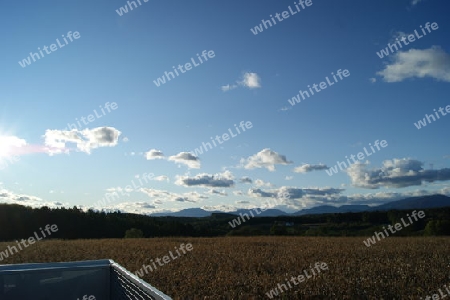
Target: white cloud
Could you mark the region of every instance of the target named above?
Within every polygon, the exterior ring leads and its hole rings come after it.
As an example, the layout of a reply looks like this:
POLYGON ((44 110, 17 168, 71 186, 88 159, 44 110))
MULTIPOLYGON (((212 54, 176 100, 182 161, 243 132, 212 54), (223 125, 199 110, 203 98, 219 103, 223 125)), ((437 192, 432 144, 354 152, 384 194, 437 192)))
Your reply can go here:
POLYGON ((257 73, 251 73, 248 72, 244 73, 241 80, 236 81, 236 84, 229 84, 222 86, 221 87, 222 91, 226 92, 234 89, 240 86, 245 87, 250 89, 261 88, 261 80, 257 73))
MULTIPOLYGON (((105 206, 107 207, 102 207, 102 210, 109 212, 120 211, 124 213, 145 214, 172 212, 171 210, 157 209, 157 205, 146 202, 121 202, 123 203, 118 203, 113 205, 105 206)), ((92 209, 97 209, 98 211, 97 207, 92 209)))
POLYGON ((196 169, 200 168, 200 159, 196 156, 192 154, 189 152, 180 152, 180 153, 174 156, 170 156, 168 160, 171 161, 175 161, 173 162, 184 164, 190 168, 196 169))
POLYGON ((399 51, 393 55, 391 64, 387 64, 384 70, 377 72, 377 75, 381 76, 385 82, 400 82, 409 78, 423 78, 427 77, 436 79, 440 81, 450 82, 450 55, 448 54, 438 46, 434 46, 430 48, 422 50, 415 49, 411 49, 407 51, 399 51))
POLYGON ((203 199, 207 199, 208 197, 201 194, 197 192, 189 192, 181 194, 175 193, 170 192, 162 190, 158 190, 149 188, 142 188, 141 191, 146 194, 151 198, 155 198, 155 200, 159 202, 157 203, 170 202, 190 202, 194 203, 198 202, 203 199))
POLYGON ((257 73, 245 73, 241 82, 239 83, 243 86, 252 89, 261 87, 261 83, 260 82, 261 80, 257 73))
MULTIPOLYGON (((302 188, 284 186, 277 189, 266 190, 256 189, 248 189, 248 196, 261 199, 266 203, 265 206, 272 208, 276 208, 284 210, 297 210, 322 205, 378 205, 411 197, 426 196, 436 194, 450 195, 450 188, 446 187, 436 191, 416 190, 402 193, 392 192, 371 193, 363 194, 342 195, 343 189, 332 188, 328 187, 302 188), (284 194, 289 197, 279 197, 284 194), (264 199, 270 199, 265 202, 264 199)), ((263 206, 259 203, 259 207, 263 206)))
POLYGON ((152 149, 145 153, 146 157, 147 160, 162 159, 164 159, 164 155, 162 151, 154 149, 152 149))
POLYGON ((91 129, 85 129, 81 131, 74 129, 69 131, 65 130, 46 130, 44 137, 45 139, 46 150, 50 155, 62 153, 69 153, 70 149, 66 147, 66 143, 74 143, 79 151, 90 154, 92 149, 103 147, 113 147, 117 145, 119 136, 122 133, 113 127, 98 127, 91 129))
POLYGON ((232 206, 226 205, 220 204, 222 205, 206 206, 202 206, 201 208, 206 211, 214 211, 229 212, 233 212, 237 210, 237 208, 232 206))
POLYGON ((285 106, 280 109, 278 110, 282 111, 286 111, 292 109, 292 107, 285 106))
POLYGON ((234 89, 238 87, 238 85, 231 85, 229 84, 221 87, 222 91, 226 92, 227 91, 234 89))
POLYGON ((281 188, 268 190, 265 191, 258 188, 252 188, 248 190, 248 195, 251 197, 260 197, 264 198, 267 197, 284 198, 280 195, 289 195, 288 199, 300 199, 307 196, 322 196, 335 195, 339 194, 345 190, 327 187, 321 188, 302 188, 282 186, 281 188))
POLYGON ((266 182, 260 179, 256 179, 254 182, 254 184, 256 187, 260 187, 264 186, 269 187, 275 186, 272 183, 268 182, 266 182))
POLYGON ((417 160, 406 158, 401 159, 385 160, 381 168, 367 169, 368 163, 364 163, 358 162, 345 169, 355 187, 359 187, 371 189, 377 189, 381 187, 388 187, 401 188, 411 186, 420 186, 424 182, 446 181, 450 180, 450 169, 448 168, 433 170, 427 170, 423 169, 423 163, 417 160))
POLYGON ((209 174, 205 173, 199 174, 193 177, 183 176, 177 176, 176 184, 188 187, 194 186, 209 187, 222 187, 226 188, 233 187, 235 183, 233 175, 230 171, 224 171, 226 172, 215 174, 209 174))
POLYGON ((241 159, 241 164, 244 164, 244 168, 247 169, 262 168, 266 168, 271 171, 275 171, 275 165, 283 165, 292 164, 292 162, 287 160, 285 156, 273 151, 268 148, 265 148, 256 154, 245 159, 241 159))
POLYGON ((299 173, 304 173, 321 170, 325 170, 329 168, 326 165, 322 164, 304 164, 299 166, 294 169, 294 172, 299 173))
POLYGON ((237 204, 250 204, 250 201, 244 200, 240 200, 235 202, 237 204))
POLYGON ((251 178, 247 176, 243 176, 240 180, 240 184, 241 183, 251 184, 253 182, 251 178))
MULTIPOLYGON (((6 189, 0 189, 0 203, 13 204, 17 204, 25 206, 29 206, 34 208, 38 208, 44 206, 52 208, 63 207, 63 204, 59 202, 48 202, 38 197, 24 194, 20 194, 10 191, 6 189)), ((66 204, 67 208, 70 205, 66 204)))
POLYGON ((111 187, 106 189, 107 193, 107 195, 112 196, 120 196, 116 193, 118 192, 122 194, 122 196, 126 196, 128 197, 130 196, 130 192, 135 191, 137 191, 128 186, 128 187, 123 188, 119 186, 117 187, 111 187))
POLYGON ((161 176, 157 176, 153 178, 154 180, 159 181, 165 181, 169 182, 170 181, 168 177, 164 175, 159 175, 161 176))
POLYGON ((206 193, 213 195, 225 196, 229 196, 228 195, 225 190, 221 190, 211 189, 206 193))

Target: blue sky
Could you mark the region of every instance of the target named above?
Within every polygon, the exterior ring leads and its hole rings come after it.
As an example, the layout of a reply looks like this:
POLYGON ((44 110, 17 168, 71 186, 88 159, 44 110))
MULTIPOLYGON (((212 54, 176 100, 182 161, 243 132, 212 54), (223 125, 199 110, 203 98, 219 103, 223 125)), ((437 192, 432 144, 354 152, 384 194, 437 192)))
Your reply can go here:
POLYGON ((66 2, 47 0, 31 4, 9 1, 2 8, 0 33, 4 45, 1 58, 0 103, 0 202, 35 206, 58 206, 121 210, 142 213, 173 211, 193 207, 230 211, 240 208, 261 207, 264 202, 282 192, 290 196, 272 205, 287 212, 320 205, 365 204, 374 205, 411 196, 439 193, 450 195, 450 155, 448 139, 449 117, 445 116, 450 81, 449 4, 445 0, 361 1, 311 1, 297 12, 293 1, 250 1, 215 2, 200 0, 194 4, 184 1, 139 0, 135 7, 125 1, 66 2), (340 161, 374 144, 384 139, 388 145, 330 176, 327 172, 340 161), (349 75, 298 103, 289 104, 300 91, 331 77, 347 69, 349 75), (382 58, 377 54, 398 39, 410 36, 416 30, 421 37, 382 58), (157 86, 154 82, 179 65, 193 61, 198 65, 157 86), (194 149, 230 131, 236 135, 201 154, 194 149), (255 26, 286 10, 289 17, 267 27, 254 34, 255 26), (29 55, 52 45, 57 45, 35 61, 29 55), (234 124, 242 122, 251 122, 251 128, 237 134, 234 124), (443 111, 435 121, 423 119, 441 107, 443 111), (215 54, 200 62, 196 56, 205 50, 215 54), (421 30, 427 23, 439 26, 424 35, 421 30), (67 128, 83 118, 92 120, 81 126, 67 128), (420 119, 427 125, 415 126, 420 119), (109 201, 99 202, 111 193, 109 201))

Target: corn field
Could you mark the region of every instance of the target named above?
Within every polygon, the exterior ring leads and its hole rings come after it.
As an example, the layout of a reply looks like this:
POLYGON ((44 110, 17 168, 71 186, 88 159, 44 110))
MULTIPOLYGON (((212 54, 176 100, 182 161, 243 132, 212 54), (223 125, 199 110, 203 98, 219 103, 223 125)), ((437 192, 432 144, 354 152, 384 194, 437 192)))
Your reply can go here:
MULTIPOLYGON (((228 237, 226 238, 176 238, 77 240, 71 241, 57 240, 41 241, 3 260, 0 264, 7 264, 112 259, 134 273, 152 259, 161 258, 181 244, 192 243, 193 250, 144 275, 142 279, 154 286, 174 299, 269 299, 268 292, 291 278, 299 275, 317 262, 325 262, 329 269, 321 272, 318 276, 304 281, 281 293, 273 299, 419 299, 435 293, 445 285, 450 285, 450 238, 387 238, 368 248, 363 243, 364 238, 276 237, 228 237)), ((4 251, 10 243, 2 242, 0 246, 0 251, 4 251)))

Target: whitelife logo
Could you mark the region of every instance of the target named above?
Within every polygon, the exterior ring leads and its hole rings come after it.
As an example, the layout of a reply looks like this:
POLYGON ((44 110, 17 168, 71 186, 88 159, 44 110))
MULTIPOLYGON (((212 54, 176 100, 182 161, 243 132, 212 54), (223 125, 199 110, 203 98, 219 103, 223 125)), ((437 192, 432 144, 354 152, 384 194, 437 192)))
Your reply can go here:
MULTIPOLYGON (((400 41, 401 40, 405 46, 409 45, 410 44, 406 41, 406 36, 402 36, 399 41, 399 38, 396 38, 396 43, 390 44, 389 42, 387 47, 376 53, 380 58, 386 57, 390 54, 389 49, 392 53, 399 50, 398 46, 402 49, 402 45, 400 41), (393 48, 395 48, 395 51, 394 50, 393 48)), ((416 40, 416 36, 418 40, 419 39, 427 35, 427 34, 421 24, 420 27, 424 35, 422 36, 416 31, 418 30, 414 30, 415 35, 410 33, 407 37, 407 38, 410 43, 414 42, 416 40)), ((436 30, 439 28, 437 23, 435 22, 434 21, 431 25, 429 21, 425 25, 426 30, 427 28, 428 33, 431 33, 430 26, 432 30, 436 30)))
MULTIPOLYGON (((315 94, 314 93, 313 89, 318 93, 330 86, 331 86, 338 82, 338 80, 336 77, 336 74, 340 79, 341 81, 345 78, 349 76, 350 76, 350 71, 346 69, 342 71, 338 69, 335 76, 334 72, 331 72, 332 76, 333 76, 334 82, 330 81, 330 80, 327 75, 326 78, 326 83, 325 81, 321 82, 318 84, 314 83, 312 86, 308 85, 309 90, 311 94, 311 96, 315 94), (319 87, 320 89, 317 88, 319 87)), ((300 96, 301 96, 303 100, 310 97, 310 94, 306 91, 299 90, 299 93, 295 96, 290 99, 288 99, 288 102, 293 106, 297 103, 301 102, 300 96)))
MULTIPOLYGON (((351 166, 352 164, 347 156, 345 156, 346 159, 349 165, 342 161, 341 162, 337 161, 337 165, 326 170, 325 170, 328 175, 331 176, 335 173, 339 173, 338 167, 339 167, 341 171, 342 171, 351 166)), ((388 144, 386 140, 382 140, 382 141, 377 140, 374 142, 374 146, 380 151, 380 145, 383 149, 384 148, 388 146, 388 144)), ((368 144, 373 152, 368 153, 370 152, 367 151, 366 147, 363 148, 366 155, 370 156, 376 152, 371 143, 368 144)), ((358 160, 364 160, 366 156, 365 156, 363 152, 359 152, 356 156, 357 156, 358 160)), ((353 161, 353 165, 355 162, 356 164, 355 155, 351 154, 350 157, 353 161)))
MULTIPOLYGON (((385 232, 386 236, 381 232, 375 232, 375 235, 362 242, 367 246, 365 247, 370 247, 372 243, 374 245, 375 245, 377 241, 376 241, 375 237, 376 238, 380 241, 380 234, 383 239, 384 239, 389 236, 389 234, 384 226, 383 225, 384 234, 385 232)), ((403 223, 404 227, 407 227, 413 223, 411 217, 412 216, 416 222, 417 221, 418 221, 417 215, 421 219, 425 217, 425 215, 424 211, 419 211, 417 214, 415 210, 411 214, 411 216, 407 213, 408 220, 409 218, 410 223, 406 224, 403 218, 401 218, 401 222, 403 223)), ((403 228, 401 223, 397 223, 393 226, 388 224, 388 227, 389 231, 393 234, 399 231, 403 228), (394 226, 396 230, 393 230, 394 226)))
POLYGON ((129 197, 130 196, 129 192, 135 191, 139 191, 144 185, 144 184, 141 179, 141 177, 142 177, 145 183, 146 184, 150 182, 155 176, 155 174, 151 173, 149 174, 145 173, 141 175, 143 176, 137 178, 139 181, 140 186, 139 184, 137 187, 133 179, 131 182, 133 186, 129 185, 128 185, 124 188, 118 187, 120 188, 115 188, 113 192, 108 193, 107 192, 103 198, 94 204, 94 207, 102 207, 120 198, 119 194, 116 192, 118 191, 123 195, 121 196, 125 196, 129 197))
MULTIPOLYGON (((95 296, 91 295, 90 296, 86 295, 85 294, 81 300, 96 300, 95 296)), ((77 300, 80 300, 78 297, 77 300)))
MULTIPOLYGON (((168 72, 166 71, 163 76, 153 81, 156 86, 158 87, 166 83, 166 77, 169 82, 171 79, 175 79, 174 73, 170 71, 168 72), (172 76, 172 78, 169 77, 172 76)), ((178 69, 183 74, 192 69, 192 67, 191 63, 188 62, 184 64, 185 71, 184 69, 183 71, 183 65, 179 64, 177 68, 173 65, 173 69, 178 78, 180 75, 177 70, 178 69)), ((208 50, 210 51, 203 50, 203 51, 201 56, 206 60, 204 61, 208 61, 208 57, 210 58, 214 58, 215 54, 213 50, 208 50)), ((204 63, 202 59, 198 53, 197 54, 197 58, 200 63, 196 65, 196 61, 192 58, 191 57, 191 61, 195 68, 196 67, 204 63)))
MULTIPOLYGON (((415 123, 414 124, 418 130, 427 125, 426 119, 427 120, 430 125, 433 120, 433 122, 437 120, 435 119, 440 119, 439 115, 436 110, 437 109, 433 109, 436 116, 437 117, 435 118, 431 113, 431 115, 425 114, 425 118, 422 119, 415 123)), ((438 110, 441 114, 442 116, 446 116, 449 112, 450 114, 450 105, 448 105, 445 107, 446 113, 444 113, 444 108, 440 107, 438 110)))
MULTIPOLYGON (((278 192, 276 197, 272 196, 273 199, 274 197, 274 202, 272 206, 273 207, 277 206, 275 205, 280 205, 284 203, 284 201, 290 198, 290 196, 289 192, 278 192)), ((231 227, 234 228, 240 225, 241 225, 241 220, 242 218, 242 223, 246 222, 245 216, 248 220, 250 220, 250 216, 246 213, 242 214, 240 212, 240 216, 236 218, 229 222, 228 222, 231 227)), ((265 211, 269 208, 271 204, 271 200, 267 200, 265 204, 265 208, 253 208, 253 209, 257 214, 258 215, 265 211)), ((254 219, 255 216, 251 210, 246 211, 249 212, 254 219)))
MULTIPOLYGON (((195 149, 196 150, 189 152, 198 157, 201 154, 203 154, 203 148, 205 153, 208 151, 207 145, 211 151, 213 147, 209 142, 203 142, 201 146, 199 148, 195 148, 195 149)), ((213 143, 214 147, 218 147, 215 141, 215 140, 220 144, 222 144, 230 139, 230 137, 227 133, 223 133, 222 136, 217 135, 214 139, 211 136, 210 138, 213 143), (223 140, 223 141, 220 140, 221 136, 223 140)), ((243 132, 247 131, 244 129, 251 129, 253 126, 252 122, 248 121, 244 123, 244 121, 241 121, 239 125, 243 132)), ((230 127, 228 130, 229 134, 230 132, 231 138, 235 137, 241 133, 239 129, 236 124, 234 124, 237 134, 233 134, 233 132, 230 127)))
POLYGON ((306 280, 316 276, 316 273, 314 269, 316 269, 318 274, 317 277, 321 272, 321 270, 326 271, 324 270, 328 270, 328 266, 326 263, 322 262, 316 262, 314 267, 313 269, 310 265, 310 270, 312 275, 308 275, 308 274, 307 270, 303 270, 303 271, 305 275, 298 275, 298 277, 296 277, 292 276, 290 280, 286 279, 286 283, 287 284, 279 283, 276 288, 273 289, 266 293, 267 296, 271 299, 272 299, 285 291, 289 291, 287 290, 294 288, 291 284, 291 282, 297 285, 305 281, 306 276, 306 280))
POLYGON ((64 131, 69 130, 79 130, 85 126, 106 115, 106 113, 104 109, 106 109, 109 114, 111 110, 115 110, 119 107, 118 106, 116 102, 109 103, 111 102, 106 102, 103 106, 103 108, 100 104, 99 106, 101 110, 102 114, 99 114, 95 108, 93 111, 94 114, 90 114, 86 117, 82 116, 80 118, 84 125, 84 126, 80 123, 80 119, 79 121, 78 118, 75 119, 77 124, 73 123, 72 124, 68 123, 66 128, 64 128, 64 131))
MULTIPOLYGON (((440 297, 439 294, 427 295, 425 298, 425 300, 435 300, 444 299, 445 297, 450 296, 450 292, 449 288, 445 285, 444 286, 446 290, 447 294, 444 294, 441 289, 438 290, 440 294, 440 297)), ((422 297, 419 299, 423 299, 422 297)))
MULTIPOLYGON (((284 11, 280 14, 280 13, 276 13, 275 16, 278 20, 280 22, 294 15, 312 5, 312 0, 308 0, 304 1, 303 0, 299 0, 298 3, 294 2, 297 11, 295 11, 290 7, 292 6, 288 6, 289 10, 290 11, 284 11), (302 8, 301 10, 299 6, 299 4, 302 8), (280 15, 281 15, 282 18, 280 18, 280 15)), ((270 27, 277 24, 273 16, 271 14, 270 17, 272 21, 268 20, 260 20, 263 22, 256 26, 255 27, 250 29, 253 34, 256 35, 259 33, 262 33, 264 29, 268 29, 270 27), (273 25, 272 24, 273 21, 273 25), (263 27, 264 24, 264 28, 263 27)))
MULTIPOLYGON (((41 56, 37 53, 34 53, 30 52, 30 56, 29 56, 21 61, 18 62, 21 67, 24 68, 32 63, 31 60, 32 58, 34 63, 35 61, 36 63, 36 58, 39 59, 42 57, 44 57, 44 53, 41 51, 43 50, 47 53, 45 54, 50 54, 64 47, 64 46, 69 44, 69 43, 64 35, 62 35, 63 38, 65 42, 65 44, 61 44, 58 37, 56 40, 59 47, 58 49, 56 45, 57 44, 51 44, 49 48, 45 45, 42 50, 39 46, 38 49, 41 56), (48 50, 50 48, 50 53, 48 50)), ((67 32, 67 37, 72 43, 74 38, 75 39, 79 39, 81 37, 79 31, 75 31, 72 35, 72 31, 67 32)))
MULTIPOLYGON (((174 256, 172 252, 173 251, 169 251, 170 257, 166 255, 162 258, 163 264, 161 264, 161 259, 156 257, 155 261, 160 265, 158 266, 163 266, 171 261, 171 257, 173 261, 174 260, 182 256, 178 250, 181 250, 184 254, 188 253, 186 251, 191 251, 193 250, 193 246, 190 242, 185 245, 184 243, 180 245, 179 249, 176 248, 178 247, 174 247, 176 252, 179 256, 174 256)), ((151 265, 143 265, 141 269, 135 272, 135 275, 139 277, 143 277, 144 275, 144 270, 146 275, 147 274, 149 269, 151 273, 152 271, 157 269, 155 262, 151 258, 151 262, 153 266, 153 269, 151 265)))
MULTIPOLYGON (((116 11, 119 16, 121 16, 126 13, 128 13, 128 8, 126 4, 125 6, 121 7, 117 10, 116 11)), ((138 7, 135 1, 127 1, 128 6, 129 6, 131 12, 133 10, 132 3, 136 8, 138 7)), ((138 0, 136 1, 140 4, 138 5, 141 6, 143 4, 138 0)), ((150 0, 141 0, 146 3, 150 0)))
MULTIPOLYGON (((41 232, 41 238, 36 231, 35 233, 34 231, 34 237, 30 237, 26 240, 22 239, 20 242, 16 240, 17 245, 21 251, 22 249, 23 251, 22 246, 26 248, 35 243, 47 237, 47 236, 44 232, 44 229, 50 237, 52 232, 54 233, 58 231, 58 227, 54 224, 50 226, 48 223, 45 227, 45 229, 39 228, 41 232)), ((9 257, 8 250, 12 257, 13 253, 13 249, 17 254, 19 251, 16 246, 8 246, 7 249, 2 252, 0 252, 0 261, 1 261, 9 257)))

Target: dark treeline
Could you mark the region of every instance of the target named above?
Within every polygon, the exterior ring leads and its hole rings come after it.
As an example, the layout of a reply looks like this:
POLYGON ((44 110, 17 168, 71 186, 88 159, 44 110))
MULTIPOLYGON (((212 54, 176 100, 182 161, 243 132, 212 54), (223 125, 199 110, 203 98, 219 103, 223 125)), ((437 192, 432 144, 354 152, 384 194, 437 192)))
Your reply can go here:
POLYGON ((201 221, 197 224, 196 219, 186 218, 164 217, 150 217, 143 215, 116 212, 110 213, 90 211, 85 212, 76 207, 70 208, 61 208, 51 209, 47 207, 33 208, 18 205, 4 204, 0 204, 0 241, 9 241, 19 239, 25 239, 33 235, 46 225, 57 224, 58 231, 47 238, 67 239, 116 238, 123 238, 126 231, 132 228, 137 228, 143 232, 144 237, 189 236, 218 236, 226 233, 227 226, 223 225, 223 229, 219 231, 220 223, 214 219, 201 221))
MULTIPOLYGON (((51 209, 47 207, 33 208, 18 205, 0 204, 0 241, 9 241, 28 238, 32 236, 47 224, 54 224, 58 225, 58 231, 47 238, 68 239, 124 238, 127 231, 134 228, 141 232, 144 237, 165 237, 176 236, 207 237, 231 235, 292 235, 315 236, 362 236, 373 235, 374 231, 380 231, 382 226, 393 225, 399 222, 402 217, 407 222, 407 215, 413 210, 401 211, 396 210, 390 211, 293 216, 249 218, 234 228, 228 223, 240 216, 225 214, 213 214, 209 217, 199 218, 175 217, 151 217, 143 215, 115 212, 111 213, 90 211, 84 212, 76 207, 51 209)), ((426 216, 395 234, 396 236, 423 235, 450 235, 450 207, 435 209, 424 209, 426 216)))

